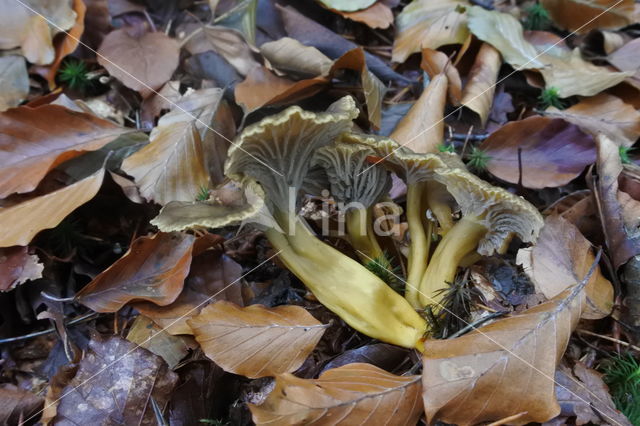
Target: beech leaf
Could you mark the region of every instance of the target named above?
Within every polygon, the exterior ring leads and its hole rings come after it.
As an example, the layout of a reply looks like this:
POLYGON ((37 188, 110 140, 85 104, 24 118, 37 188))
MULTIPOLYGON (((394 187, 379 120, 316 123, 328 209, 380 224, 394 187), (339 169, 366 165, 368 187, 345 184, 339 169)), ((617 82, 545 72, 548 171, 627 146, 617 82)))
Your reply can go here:
POLYGON ((490 114, 499 71, 502 64, 500 53, 489 44, 483 43, 477 55, 469 76, 468 80, 463 90, 461 104, 465 106, 478 114, 481 124, 484 126, 490 114))
POLYGON ((595 267, 594 263, 583 281, 549 301, 529 309, 518 315, 499 320, 455 339, 425 341, 423 360, 423 393, 427 422, 431 423, 435 420, 461 425, 470 425, 498 420, 520 414, 514 422, 520 424, 549 421, 560 413, 560 407, 555 396, 554 372, 567 346, 570 335, 577 325, 585 306, 585 293, 583 289, 595 267))
POLYGON ((22 107, 11 109, 0 114, 0 199, 14 193, 25 193, 33 190, 43 178, 49 170, 67 160, 79 155, 83 152, 97 150, 124 133, 130 131, 90 114, 73 111, 57 105, 45 105, 36 108, 22 107))
POLYGON ((563 29, 581 34, 585 34, 594 29, 615 29, 623 27, 633 23, 634 9, 634 0, 541 0, 541 3, 548 12, 551 18, 557 26, 563 29))
POLYGON ((254 421, 257 425, 269 424, 288 425, 316 424, 320 425, 351 424, 363 424, 410 425, 416 424, 422 413, 420 398, 420 376, 397 376, 372 365, 361 363, 353 363, 326 371, 317 379, 302 379, 289 374, 283 374, 276 377, 275 387, 261 406, 249 405, 254 421))
POLYGON ((44 267, 39 261, 38 256, 28 253, 28 247, 16 246, 14 247, 0 248, 0 292, 4 291, 8 291, 29 280, 41 278, 44 267))
POLYGON ((6 207, 0 207, 0 223, 12 225, 4 226, 0 238, 0 247, 7 247, 17 245, 27 245, 40 230, 53 228, 74 210, 94 197, 100 188, 104 175, 104 168, 80 181, 42 196, 37 196, 26 201, 6 207))
POLYGON ((175 301, 183 288, 184 280, 188 273, 191 261, 192 250, 195 239, 192 235, 177 233, 160 233, 150 237, 140 237, 134 240, 129 250, 116 262, 97 276, 92 281, 76 294, 76 300, 93 310, 97 312, 116 312, 126 304, 132 301, 146 300, 162 306, 167 305, 175 301))
POLYGON ((322 4, 328 8, 346 12, 351 12, 367 8, 376 2, 376 0, 317 0, 322 4))
POLYGON ((193 334, 207 356, 226 371, 252 378, 271 376, 297 370, 319 341, 327 326, 319 322, 303 308, 296 306, 280 306, 273 308, 268 308, 261 305, 253 305, 243 308, 226 301, 218 301, 204 308, 201 313, 187 321, 193 330, 193 334))
POLYGON ((0 111, 4 111, 11 107, 17 106, 20 102, 26 98, 29 92, 29 78, 25 59, 22 56, 12 55, 0 57, 0 111))
POLYGON ((390 7, 382 1, 377 1, 367 8, 358 11, 350 12, 345 12, 337 10, 332 10, 347 19, 354 21, 363 23, 373 29, 387 29, 394 21, 394 16, 390 7))

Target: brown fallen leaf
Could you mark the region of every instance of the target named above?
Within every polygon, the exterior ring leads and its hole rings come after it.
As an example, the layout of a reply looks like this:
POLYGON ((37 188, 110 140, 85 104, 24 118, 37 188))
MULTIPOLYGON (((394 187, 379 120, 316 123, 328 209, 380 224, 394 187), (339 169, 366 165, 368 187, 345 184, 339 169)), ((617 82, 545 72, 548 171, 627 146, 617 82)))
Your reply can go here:
POLYGON ((232 259, 217 250, 208 250, 193 257, 189 273, 185 281, 184 289, 173 303, 165 306, 159 306, 150 302, 141 302, 131 305, 137 310, 150 318, 167 332, 174 335, 193 333, 191 327, 187 324, 187 320, 199 314, 202 309, 212 303, 219 300, 227 300, 242 306, 243 302, 240 279, 242 275, 242 267, 232 259))
POLYGON ((446 75, 448 84, 447 89, 449 101, 452 105, 456 106, 460 105, 460 101, 462 96, 462 82, 457 68, 451 64, 450 58, 442 52, 432 49, 426 48, 422 50, 422 56, 421 67, 429 76, 429 78, 433 79, 439 74, 443 73, 446 75))
POLYGON ((593 29, 617 29, 633 23, 632 17, 634 13, 634 0, 541 0, 541 3, 548 12, 551 18, 560 28, 575 32, 579 34, 584 34, 593 29))
POLYGON ((0 424, 5 425, 18 425, 23 420, 27 419, 31 416, 37 414, 37 411, 43 406, 44 399, 32 393, 9 384, 5 384, 0 389, 0 424))
POLYGON ((21 107, 11 109, 0 114, 0 199, 14 193, 32 192, 50 169, 84 152, 99 149, 119 136, 130 131, 90 114, 76 112, 57 105, 45 105, 37 108, 21 107))
MULTIPOLYGON (((537 292, 542 293, 548 299, 552 299, 569 288, 578 284, 586 274, 593 263, 594 257, 591 249, 592 245, 573 224, 559 216, 548 216, 535 246, 531 248, 520 249, 518 253, 518 262, 523 268, 534 284, 537 292)), ((586 297, 586 307, 581 317, 587 319, 600 319, 609 315, 613 307, 613 285, 600 273, 600 268, 596 267, 595 271, 585 287, 586 297)))
POLYGON ((467 18, 466 9, 471 5, 465 0, 414 0, 403 9, 396 17, 397 34, 393 44, 392 61, 402 63, 413 53, 419 52, 424 48, 436 49, 441 46, 452 44, 461 44, 468 38, 467 18))
POLYGON ((599 424, 621 426, 631 426, 630 422, 621 412, 616 409, 607 385, 602 381, 602 374, 588 368, 578 360, 572 370, 562 364, 555 374, 557 399, 561 407, 561 417, 576 417, 575 425, 591 424, 599 424))
POLYGON ((18 245, 27 245, 40 230, 53 228, 57 225, 76 208, 93 198, 100 188, 104 175, 104 169, 101 169, 88 177, 68 186, 44 195, 35 197, 10 206, 0 207, 0 224, 11 224, 11 226, 4 226, 0 238, 0 247, 8 247, 18 245))
POLYGON ((189 345, 189 340, 187 336, 174 336, 168 333, 160 327, 153 323, 153 321, 144 315, 138 315, 133 322, 125 339, 140 346, 159 356, 166 362, 170 369, 174 369, 182 359, 186 356, 190 348, 196 345, 189 345))
POLYGON ((64 388, 53 424, 60 425, 96 424, 119 424, 153 426, 158 423, 152 404, 152 399, 162 411, 167 404, 179 377, 168 368, 162 358, 128 341, 117 336, 102 338, 95 336, 89 343, 88 351, 83 359, 73 380, 64 388))
POLYGON ((327 327, 318 321, 302 307, 288 305, 269 308, 259 305, 253 305, 243 308, 233 303, 222 300, 209 305, 196 316, 187 321, 192 328, 193 334, 207 356, 226 371, 252 378, 272 376, 297 370, 315 347, 327 327))
POLYGON ((487 43, 483 43, 478 53, 472 68, 469 74, 468 80, 463 90, 461 104, 465 106, 478 114, 481 123, 484 127, 491 111, 497 78, 502 62, 500 54, 497 50, 487 43))
POLYGON ((518 315, 499 320, 455 339, 426 341, 423 356, 423 395, 428 424, 436 420, 461 425, 470 425, 498 420, 523 413, 513 420, 513 424, 525 424, 531 422, 544 422, 557 416, 561 411, 554 392, 554 372, 567 346, 570 335, 577 325, 585 305, 584 279, 580 284, 569 289, 550 301, 529 309, 518 315))
POLYGON ((98 61, 111 75, 119 80, 126 86, 139 92, 144 97, 149 96, 153 91, 158 89, 169 80, 178 65, 180 49, 178 43, 173 39, 161 32, 146 32, 141 35, 137 34, 130 28, 123 28, 112 31, 105 37, 98 51, 98 61))
POLYGON ((607 56, 607 61, 622 71, 630 71, 634 72, 634 78, 640 78, 640 61, 637 54, 638 48, 640 48, 640 39, 634 39, 624 45, 607 56))
POLYGON ((618 97, 606 93, 602 93, 596 96, 585 99, 565 110, 561 110, 551 107, 544 111, 544 115, 553 118, 561 118, 578 126, 584 131, 589 133, 593 136, 603 133, 613 140, 625 146, 632 146, 640 135, 640 113, 632 106, 624 102, 618 97))
POLYGON ((371 28, 376 29, 386 29, 393 23, 394 17, 391 8, 382 1, 378 1, 367 8, 352 12, 344 12, 339 10, 331 9, 331 10, 345 18, 358 22, 364 23, 371 28))
POLYGON ((275 387, 264 402, 258 406, 249 404, 255 424, 299 425, 314 424, 322 425, 351 424, 414 425, 423 413, 420 401, 420 376, 397 376, 369 364, 355 363, 326 371, 317 379, 301 379, 289 374, 283 374, 276 377, 275 387))
POLYGON ((600 202, 602 222, 607 225, 603 229, 610 256, 616 269, 627 262, 631 258, 640 254, 640 235, 629 231, 637 229, 638 223, 631 222, 630 217, 636 222, 640 216, 638 207, 631 203, 632 199, 625 193, 619 190, 618 178, 623 169, 620 158, 618 145, 602 133, 596 138, 598 154, 597 163, 598 176, 597 189, 600 202))
POLYGON ((151 132, 149 144, 124 160, 121 167, 123 171, 134 177, 143 197, 163 205, 173 201, 194 201, 202 187, 210 188, 210 175, 222 179, 222 164, 226 156, 226 151, 235 130, 233 120, 227 121, 219 118, 227 118, 227 106, 223 98, 223 90, 218 88, 210 88, 196 91, 183 97, 170 112, 162 116, 157 125, 151 132), (208 166, 207 160, 219 164, 210 168, 217 170, 214 175, 208 166))
POLYGON ((0 57, 0 112, 16 106, 27 97, 29 90, 29 78, 25 59, 22 56, 12 55, 0 57))
POLYGON ((140 237, 133 241, 128 251, 112 265, 93 279, 92 281, 76 294, 76 300, 84 305, 97 312, 116 312, 126 304, 133 301, 146 300, 162 306, 173 303, 183 289, 184 280, 189 270, 195 236, 178 233, 159 233, 151 237, 140 237))
POLYGON ((260 46, 260 51, 264 58, 268 60, 270 65, 274 68, 289 75, 302 78, 310 78, 327 74, 333 65, 333 61, 317 49, 310 46, 306 46, 294 39, 288 37, 284 37, 275 41, 265 43, 260 46))
POLYGON ((39 261, 38 257, 33 254, 29 254, 28 247, 18 246, 13 247, 0 248, 0 292, 8 291, 29 280, 41 278, 44 267, 39 261))
POLYGON ((521 175, 522 185, 528 188, 558 187, 566 184, 578 176, 586 166, 595 162, 596 156, 594 139, 590 136, 584 133, 576 126, 562 120, 538 116, 532 116, 522 120, 508 123, 492 134, 479 146, 490 158, 487 164, 487 170, 496 177, 511 183, 518 183, 521 175), (518 149, 521 149, 521 171, 518 159, 518 149))

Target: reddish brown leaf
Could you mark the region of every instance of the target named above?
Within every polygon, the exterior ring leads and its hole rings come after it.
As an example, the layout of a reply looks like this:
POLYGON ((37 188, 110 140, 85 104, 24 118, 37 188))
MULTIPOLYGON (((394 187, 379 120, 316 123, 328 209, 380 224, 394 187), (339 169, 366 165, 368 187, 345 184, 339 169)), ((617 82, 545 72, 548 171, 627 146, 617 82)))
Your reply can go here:
POLYGON ((261 305, 254 305, 243 308, 226 301, 219 301, 204 308, 199 315, 187 321, 193 330, 193 334, 207 356, 226 371, 252 378, 272 376, 297 370, 315 347, 327 327, 319 322, 303 308, 290 305, 267 308, 261 305))
POLYGON ((393 22, 393 13, 389 7, 381 1, 378 1, 367 8, 352 12, 345 12, 331 9, 345 18, 358 22, 364 23, 371 28, 375 29, 379 28, 384 29, 388 28, 393 22))
POLYGON ((178 65, 180 49, 178 43, 173 39, 161 32, 147 32, 140 36, 129 29, 124 28, 113 31, 105 37, 98 51, 98 62, 113 76, 118 79, 126 86, 141 93, 145 97, 151 94, 153 90, 157 90, 170 79, 178 65))
POLYGON ((46 105, 36 108, 22 107, 11 109, 0 114, 0 199, 14 193, 25 193, 33 190, 49 170, 57 165, 86 151, 97 150, 128 130, 93 115, 77 112, 55 105, 46 105))
POLYGON ((592 137, 584 133, 576 126, 559 119, 553 119, 537 116, 533 116, 522 120, 508 123, 493 134, 481 144, 480 148, 490 157, 487 168, 493 175, 508 182, 518 183, 520 177, 518 157, 518 149, 521 148, 522 178, 522 185, 528 188, 558 187, 566 184, 578 176, 586 166, 595 162, 595 144, 592 137))
POLYGON ((259 425, 301 425, 305 424, 334 425, 341 423, 347 425, 379 424, 394 425, 415 425, 422 413, 422 407, 420 401, 420 376, 397 376, 369 364, 353 363, 324 372, 318 379, 301 379, 287 373, 277 376, 275 387, 262 405, 250 405, 254 422, 259 425))
POLYGON ((555 24, 564 29, 577 32, 581 34, 586 33, 593 29, 616 29, 633 23, 634 7, 634 0, 590 0, 586 1, 582 0, 542 0, 541 3, 548 11, 555 24))
POLYGON ((18 246, 6 248, 0 248, 0 291, 7 291, 12 289, 16 286, 30 280, 42 277, 43 265, 39 263, 37 255, 28 254, 28 247, 18 246))
POLYGON ((192 250, 195 239, 192 235, 177 233, 159 233, 151 237, 141 237, 135 240, 125 255, 100 274, 90 283, 76 294, 76 300, 97 312, 115 312, 131 301, 147 300, 161 306, 167 305, 175 301, 183 288, 184 280, 188 273, 191 261, 192 250))
POLYGON ((147 350, 117 336, 113 336, 104 339, 97 337, 90 341, 88 350, 73 380, 64 389, 53 424, 61 425, 118 424, 153 426, 157 425, 157 419, 152 404, 152 398, 162 411, 168 402, 172 391, 178 379, 178 375, 170 371, 163 359, 147 350))
POLYGON ((502 64, 502 60, 499 52, 489 44, 483 43, 479 51, 469 75, 468 81, 464 88, 461 103, 479 115, 482 126, 484 126, 490 114, 497 80, 499 71, 502 64))

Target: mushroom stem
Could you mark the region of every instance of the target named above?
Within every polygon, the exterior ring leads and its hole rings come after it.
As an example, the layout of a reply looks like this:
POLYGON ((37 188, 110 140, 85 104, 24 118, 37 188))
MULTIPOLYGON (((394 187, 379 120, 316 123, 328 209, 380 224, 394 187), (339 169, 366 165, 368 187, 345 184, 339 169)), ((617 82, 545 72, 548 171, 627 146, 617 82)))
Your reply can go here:
POLYGON ((279 256, 288 269, 294 273, 313 293, 319 302, 338 315, 353 328, 373 338, 399 346, 423 350, 423 336, 427 326, 425 321, 407 302, 404 298, 390 288, 380 279, 357 262, 316 238, 302 220, 296 220, 295 235, 286 235, 273 228, 267 230, 266 235, 273 246, 280 251, 279 256))
POLYGON ((437 219, 440 226, 442 236, 445 234, 454 226, 451 207, 443 200, 447 193, 444 186, 434 181, 427 181, 425 185, 425 199, 427 207, 431 210, 437 219))
POLYGON ((363 262, 368 262, 373 259, 380 259, 383 255, 383 251, 376 238, 371 218, 371 209, 360 208, 358 209, 351 209, 347 211, 345 215, 346 219, 346 227, 350 243, 357 252, 358 255, 363 262))
POLYGON ((409 249, 407 279, 405 289, 405 298, 414 308, 419 309, 421 308, 418 296, 419 285, 426 268, 428 261, 430 242, 430 236, 425 230, 422 218, 424 214, 422 207, 422 197, 424 193, 424 183, 416 183, 407 187, 407 195, 406 212, 411 241, 409 249))
POLYGON ((488 228, 476 218, 471 216, 465 216, 456 223, 443 238, 437 247, 420 283, 418 296, 422 307, 430 304, 435 305, 433 310, 437 313, 441 309, 439 305, 443 296, 437 292, 446 288, 454 281, 457 269, 461 261, 468 255, 474 252, 479 242, 486 233, 488 228))

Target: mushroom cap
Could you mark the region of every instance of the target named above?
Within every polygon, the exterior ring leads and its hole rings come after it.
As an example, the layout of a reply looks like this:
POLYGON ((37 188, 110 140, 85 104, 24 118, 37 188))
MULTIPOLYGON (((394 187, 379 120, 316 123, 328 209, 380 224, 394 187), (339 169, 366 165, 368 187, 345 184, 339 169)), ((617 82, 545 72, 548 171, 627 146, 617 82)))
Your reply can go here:
POLYGON ((440 169, 453 168, 465 169, 464 164, 456 154, 447 152, 441 153, 429 153, 421 154, 415 153, 409 149, 400 145, 392 139, 383 136, 348 133, 341 136, 339 141, 344 143, 353 144, 361 144, 371 147, 381 163, 405 180, 408 185, 424 181, 435 180, 436 171, 440 169))
POLYGON ((336 200, 348 203, 356 202, 368 207, 372 205, 388 192, 391 186, 390 174, 382 167, 378 165, 371 167, 368 158, 376 153, 369 146, 338 143, 334 145, 318 149, 314 155, 313 164, 321 166, 325 169, 330 185, 331 193, 336 200))
POLYGON ((346 96, 335 102, 324 112, 309 112, 295 106, 288 108, 280 113, 264 118, 259 122, 246 127, 236 139, 228 152, 228 156, 225 166, 225 173, 229 178, 240 181, 247 177, 258 182, 263 186, 270 207, 288 208, 290 192, 297 195, 309 170, 312 156, 316 149, 330 144, 342 133, 348 131, 352 125, 352 120, 359 114, 353 98, 346 96))
POLYGON ((275 223, 266 210, 264 201, 265 195, 261 186, 255 182, 247 181, 244 185, 244 195, 241 202, 225 204, 218 202, 188 202, 174 201, 167 204, 162 208, 158 216, 150 222, 164 232, 180 231, 197 227, 215 228, 247 222, 261 223, 273 227, 275 223))
POLYGON ((459 169, 440 169, 437 174, 436 179, 446 186, 447 190, 454 198, 460 207, 463 217, 473 217, 487 228, 488 232, 480 242, 477 251, 483 255, 490 255, 496 252, 500 252, 513 234, 517 235, 523 242, 532 242, 536 240, 544 223, 541 215, 535 207, 523 198, 513 194, 502 188, 491 185, 465 170, 459 169))

